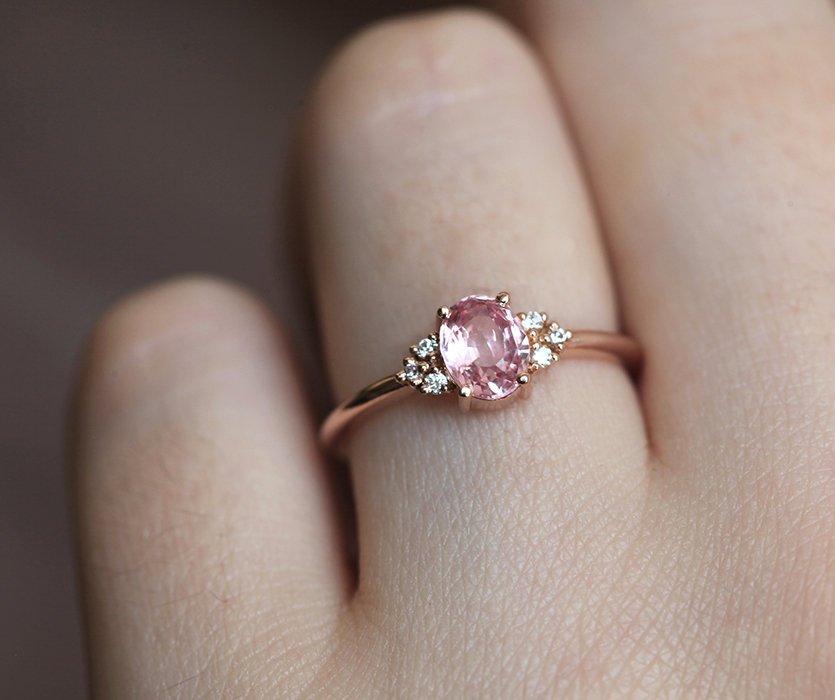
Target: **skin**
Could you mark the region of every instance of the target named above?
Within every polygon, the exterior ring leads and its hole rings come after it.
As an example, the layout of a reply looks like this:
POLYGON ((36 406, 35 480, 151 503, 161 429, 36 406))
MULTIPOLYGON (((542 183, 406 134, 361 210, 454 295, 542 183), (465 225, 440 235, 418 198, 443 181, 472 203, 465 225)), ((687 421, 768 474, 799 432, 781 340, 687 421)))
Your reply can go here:
POLYGON ((646 348, 646 367, 637 384, 619 366, 593 361, 565 362, 536 377, 533 399, 499 412, 458 413, 453 402, 410 399, 361 423, 346 444, 355 505, 351 514, 339 507, 331 468, 318 451, 303 377, 271 312, 244 290, 215 279, 180 279, 137 293, 111 310, 93 334, 78 399, 75 460, 83 574, 94 691, 103 696, 504 697, 535 696, 831 697, 835 696, 834 365, 835 273, 835 13, 827 0, 607 0, 508 3, 509 23, 485 12, 453 11, 396 19, 363 31, 335 55, 311 93, 300 141, 299 207, 304 211, 325 365, 337 399, 396 368, 399 356, 433 324, 433 309, 471 292, 510 289, 515 310, 541 306, 570 328, 626 329, 646 348), (356 520, 356 566, 346 535, 356 520))

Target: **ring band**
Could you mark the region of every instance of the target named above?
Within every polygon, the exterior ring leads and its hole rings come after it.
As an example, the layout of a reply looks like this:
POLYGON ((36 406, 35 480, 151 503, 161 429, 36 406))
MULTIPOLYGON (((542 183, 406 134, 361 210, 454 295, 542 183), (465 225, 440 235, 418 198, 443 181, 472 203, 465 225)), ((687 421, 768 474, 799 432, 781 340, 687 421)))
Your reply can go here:
POLYGON ((587 357, 620 362, 631 372, 638 371, 642 357, 641 348, 635 340, 625 335, 602 331, 568 331, 539 310, 514 315, 509 307, 509 293, 503 292, 494 297, 478 295, 465 297, 451 307, 438 308, 436 331, 413 345, 403 361, 403 370, 372 383, 335 408, 323 422, 318 436, 325 450, 332 450, 349 425, 360 416, 417 392, 430 396, 442 396, 456 392, 460 409, 504 407, 510 398, 529 396, 533 377, 540 371, 562 359, 587 357))

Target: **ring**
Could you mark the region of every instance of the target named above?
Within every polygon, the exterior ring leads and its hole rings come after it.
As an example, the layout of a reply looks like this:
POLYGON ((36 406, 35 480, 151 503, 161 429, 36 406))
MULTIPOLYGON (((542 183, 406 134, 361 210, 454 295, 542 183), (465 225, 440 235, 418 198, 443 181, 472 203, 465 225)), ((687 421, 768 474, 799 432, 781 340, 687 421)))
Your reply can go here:
POLYGON ((630 371, 637 371, 641 361, 641 349, 635 340, 622 334, 600 331, 568 330, 541 311, 529 311, 514 315, 510 308, 510 296, 506 291, 495 296, 473 295, 465 297, 450 307, 442 306, 437 311, 436 331, 418 341, 403 359, 403 369, 367 386, 332 411, 322 424, 319 435, 321 443, 326 450, 332 450, 349 425, 362 414, 414 393, 435 397, 457 394, 459 407, 464 411, 476 408, 496 408, 505 406, 512 398, 530 396, 534 375, 565 357, 593 357, 621 362, 630 371))

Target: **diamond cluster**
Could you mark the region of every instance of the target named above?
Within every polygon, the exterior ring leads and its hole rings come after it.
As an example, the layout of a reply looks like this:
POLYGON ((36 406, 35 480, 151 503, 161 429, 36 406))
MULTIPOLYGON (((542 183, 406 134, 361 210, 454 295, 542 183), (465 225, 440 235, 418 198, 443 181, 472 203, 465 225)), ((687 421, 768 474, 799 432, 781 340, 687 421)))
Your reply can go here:
POLYGON ((427 394, 434 395, 441 395, 452 391, 455 387, 443 366, 439 351, 438 338, 435 333, 422 339, 410 348, 410 355, 403 358, 403 370, 396 376, 402 384, 408 384, 427 394))
POLYGON ((562 327, 556 322, 550 322, 546 313, 539 311, 528 311, 517 315, 531 343, 531 359, 530 370, 535 371, 546 367, 557 361, 567 342, 571 339, 572 335, 570 331, 562 327))

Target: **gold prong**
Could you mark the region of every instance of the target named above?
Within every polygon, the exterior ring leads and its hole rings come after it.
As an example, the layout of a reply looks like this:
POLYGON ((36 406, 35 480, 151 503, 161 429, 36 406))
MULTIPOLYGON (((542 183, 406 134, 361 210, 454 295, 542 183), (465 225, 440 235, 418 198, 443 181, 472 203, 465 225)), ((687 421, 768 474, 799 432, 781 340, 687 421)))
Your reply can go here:
POLYGON ((467 412, 470 410, 472 403, 472 388, 467 386, 459 388, 458 395, 458 401, 459 409, 463 412, 467 412))
POLYGON ((442 306, 438 308, 437 313, 438 318, 443 319, 448 319, 451 313, 449 307, 442 306))
POLYGON ((517 379, 517 383, 520 387, 521 397, 525 399, 529 398, 531 390, 531 376, 527 373, 522 373, 517 379))
POLYGON ((505 307, 509 304, 510 296, 508 292, 503 291, 496 295, 495 299, 501 306, 505 307))

